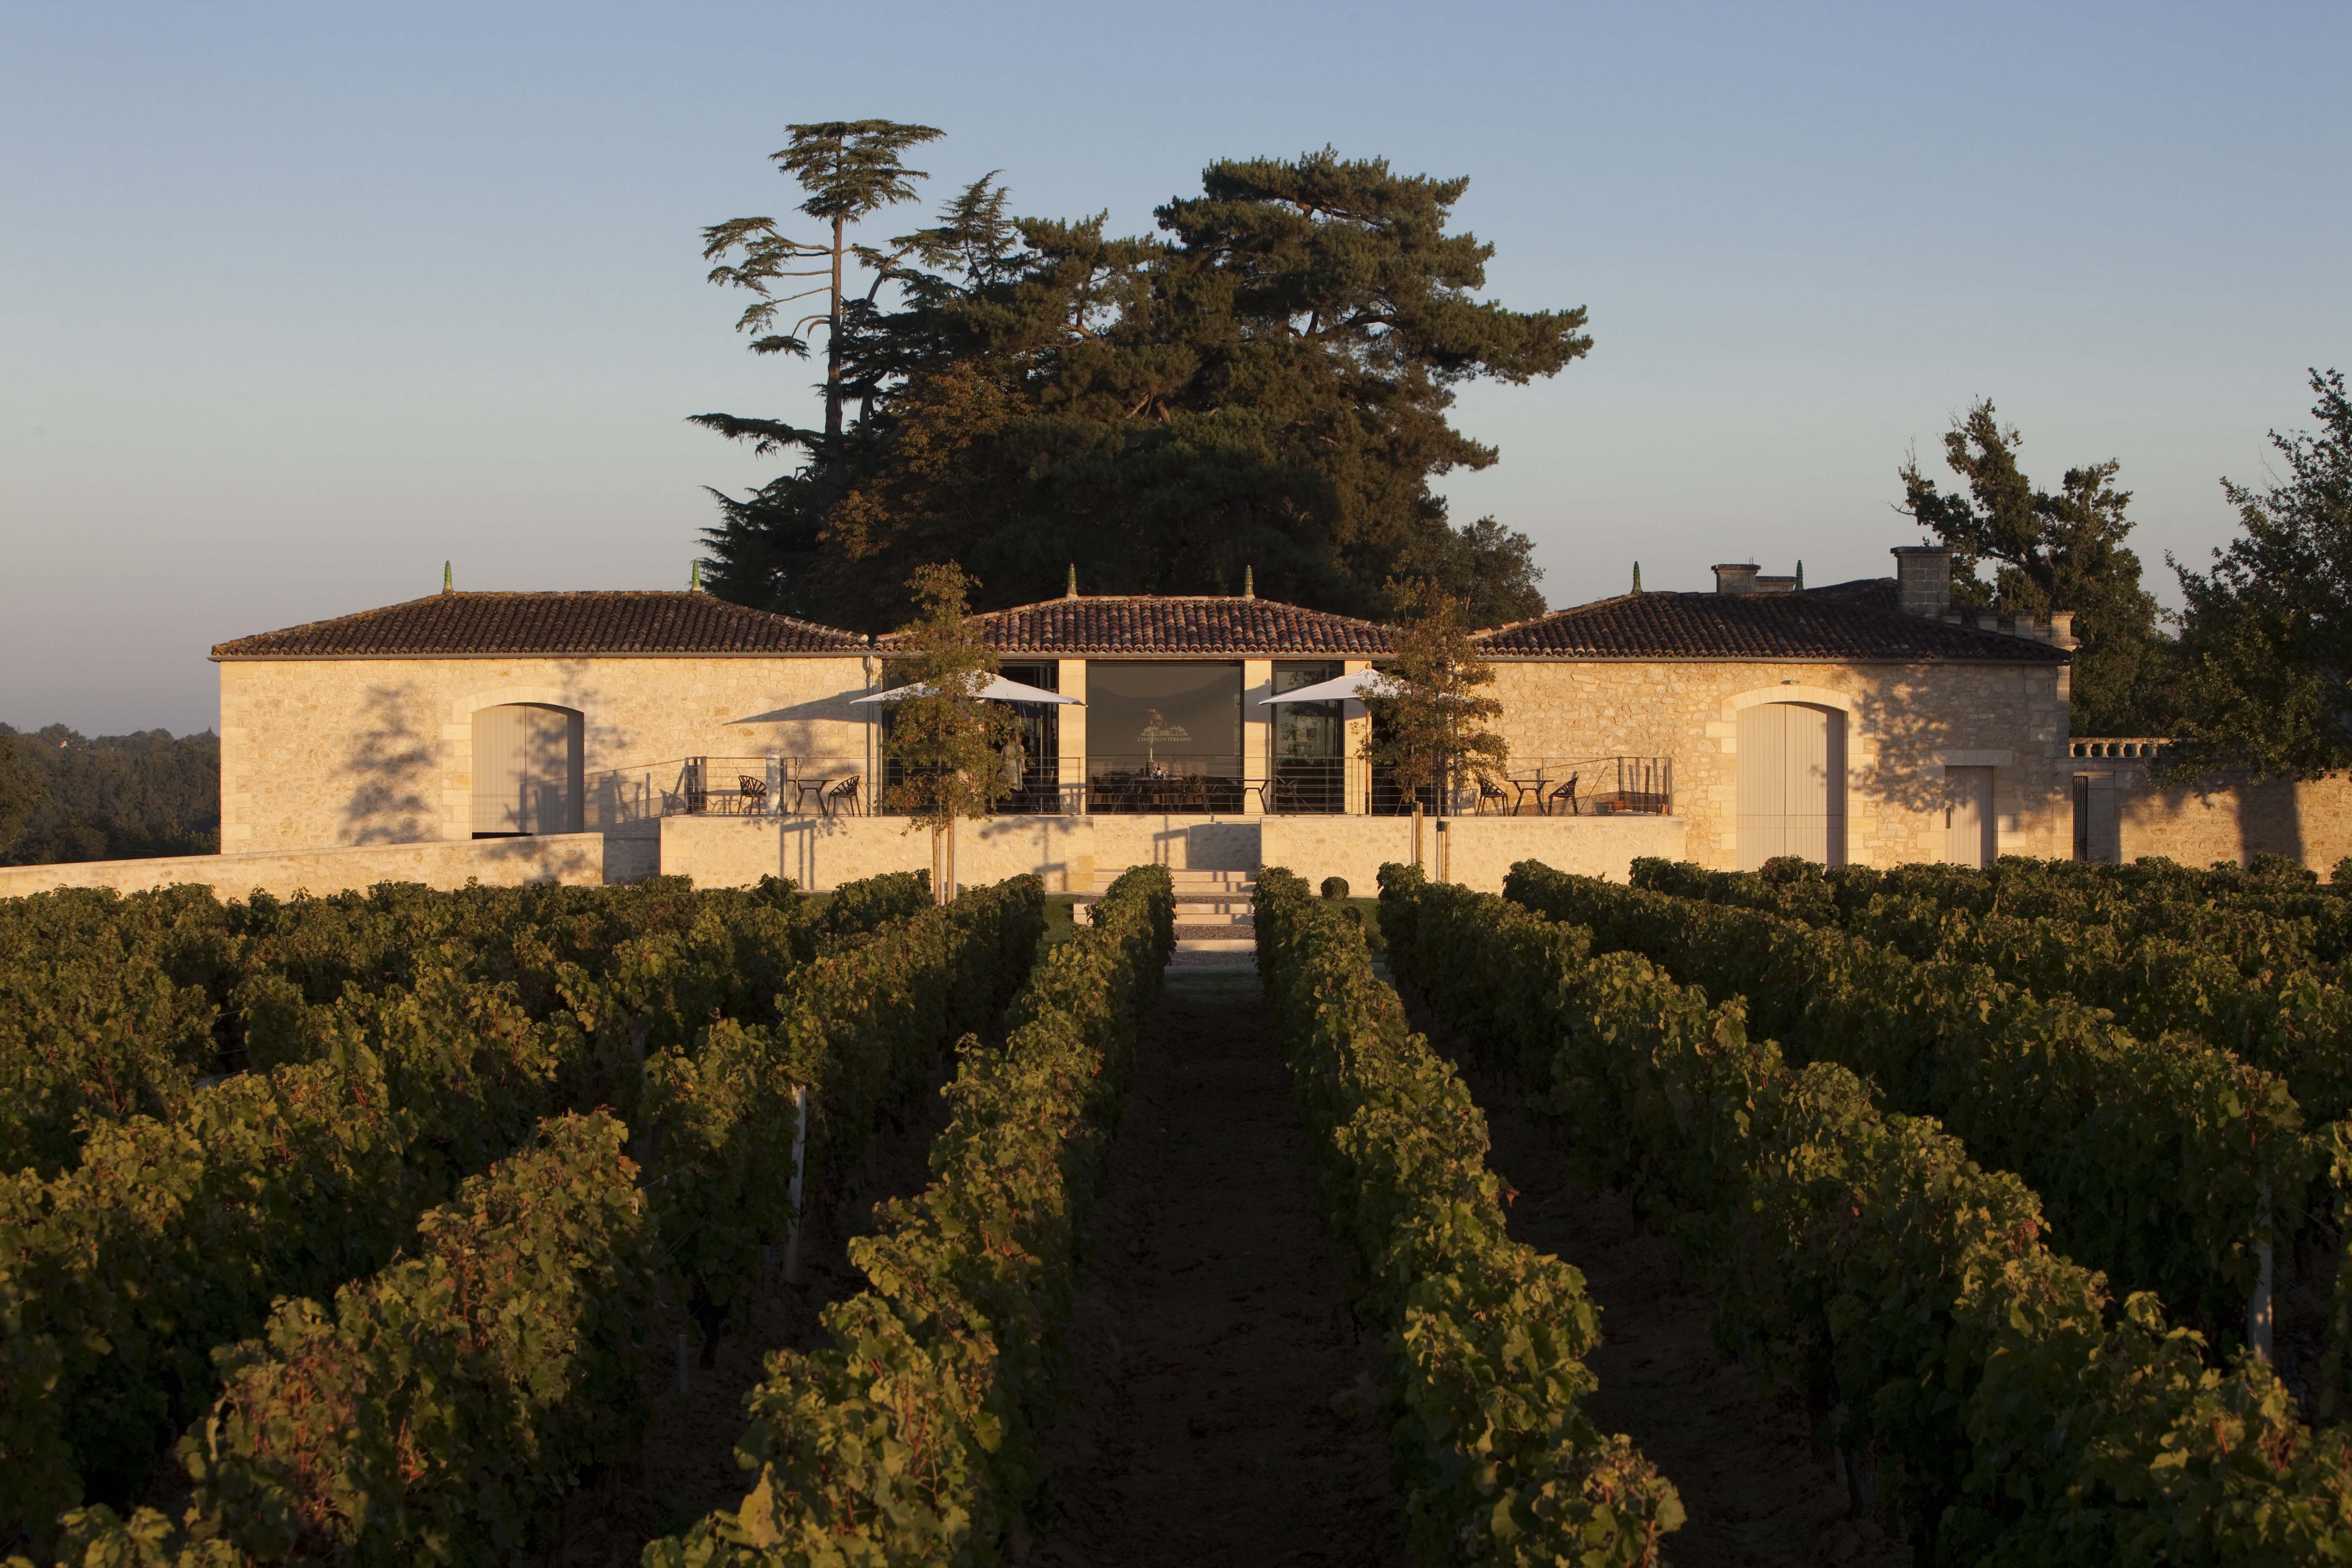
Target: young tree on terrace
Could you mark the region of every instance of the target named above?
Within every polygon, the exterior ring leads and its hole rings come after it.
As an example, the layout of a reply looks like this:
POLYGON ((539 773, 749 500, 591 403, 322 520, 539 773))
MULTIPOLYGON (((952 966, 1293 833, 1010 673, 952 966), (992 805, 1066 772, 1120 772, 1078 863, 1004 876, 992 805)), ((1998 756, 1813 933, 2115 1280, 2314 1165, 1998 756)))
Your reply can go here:
POLYGON ((2238 510, 2243 535, 2215 553, 2212 570, 2201 574, 2171 561, 2183 588, 2181 718, 2163 772, 2179 780, 2214 766, 2242 766, 2259 777, 2315 778, 2352 767, 2352 406, 2341 372, 2310 373, 2319 433, 2271 436, 2289 471, 2284 481, 2260 489, 2222 480, 2225 495, 2238 510))
POLYGON ((903 777, 883 793, 886 809, 903 812, 934 836, 935 895, 944 903, 954 894, 954 827, 960 818, 983 818, 1015 786, 1002 767, 1002 751, 1016 731, 1017 719, 1009 706, 980 697, 1001 666, 968 607, 971 581, 954 563, 920 566, 908 581, 921 607, 919 616, 901 628, 888 668, 892 683, 909 689, 888 705, 884 754, 899 764, 903 777))
POLYGON ((1445 814, 1454 792, 1476 784, 1495 782, 1508 758, 1505 740, 1483 725, 1501 714, 1502 703, 1482 691, 1496 677, 1461 618, 1459 602, 1441 588, 1425 584, 1391 584, 1392 595, 1408 611, 1392 634, 1392 659, 1381 668, 1388 691, 1367 699, 1375 736, 1363 753, 1373 765, 1390 767, 1401 786, 1412 791, 1435 784, 1439 814, 1445 814))
POLYGON ((1913 457, 1898 472, 1906 494, 1897 509, 1915 518, 1952 549, 1955 601, 2009 613, 2073 610, 2079 647, 2073 674, 2072 726, 2076 734, 2145 734, 2159 732, 2171 720, 2165 669, 2170 647, 2158 633, 2157 602, 2141 587, 2139 558, 2123 543, 2133 525, 2125 514, 2132 495, 2114 488, 2119 464, 2112 461, 2067 470, 2057 493, 2037 489, 2021 471, 2016 456, 2022 438, 2014 426, 2001 426, 1991 401, 1980 399, 1943 437, 1947 466, 1967 484, 1968 494, 1943 494, 1913 457), (1989 584, 1977 574, 1985 562, 1996 568, 1989 584))

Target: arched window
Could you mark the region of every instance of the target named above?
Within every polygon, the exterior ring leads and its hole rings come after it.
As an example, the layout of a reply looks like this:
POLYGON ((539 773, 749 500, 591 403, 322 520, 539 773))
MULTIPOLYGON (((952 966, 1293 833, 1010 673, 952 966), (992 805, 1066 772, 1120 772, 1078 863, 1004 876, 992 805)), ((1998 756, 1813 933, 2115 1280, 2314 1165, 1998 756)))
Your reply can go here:
POLYGON ((575 710, 541 704, 508 704, 478 710, 472 716, 471 818, 474 838, 582 831, 583 816, 583 715, 575 710))
POLYGON ((1845 864, 1845 715, 1837 710, 1801 703, 1764 703, 1740 710, 1737 722, 1737 841, 1738 868, 1751 870, 1776 857, 1795 856, 1830 867, 1845 864))

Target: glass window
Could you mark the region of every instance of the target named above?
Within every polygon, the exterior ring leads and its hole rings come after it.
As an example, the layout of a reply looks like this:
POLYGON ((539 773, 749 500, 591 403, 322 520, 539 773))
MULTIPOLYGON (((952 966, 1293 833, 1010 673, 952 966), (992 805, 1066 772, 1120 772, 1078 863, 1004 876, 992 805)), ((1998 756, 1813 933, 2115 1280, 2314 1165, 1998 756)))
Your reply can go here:
POLYGON ((1160 662, 1091 660, 1087 664, 1087 763, 1090 811, 1233 812, 1240 807, 1242 669, 1238 661, 1160 662))
MULTIPOLYGON (((1343 703, 1335 701, 1276 704, 1272 707, 1273 795, 1268 807, 1278 813, 1336 814, 1343 808, 1345 736, 1343 703)), ((1279 695, 1340 677, 1344 668, 1338 662, 1277 663, 1272 668, 1272 693, 1279 695)))

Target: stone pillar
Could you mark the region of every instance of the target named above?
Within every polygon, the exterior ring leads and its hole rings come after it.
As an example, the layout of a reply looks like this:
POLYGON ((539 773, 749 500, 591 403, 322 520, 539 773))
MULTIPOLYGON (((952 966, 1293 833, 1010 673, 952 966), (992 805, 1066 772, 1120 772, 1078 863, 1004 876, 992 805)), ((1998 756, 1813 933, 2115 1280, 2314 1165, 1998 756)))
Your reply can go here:
MULTIPOLYGON (((1343 703, 1345 792, 1344 809, 1348 815, 1367 815, 1370 808, 1369 765, 1361 762, 1363 752, 1371 737, 1368 707, 1360 700, 1349 700, 1343 703)), ((1352 675, 1373 668, 1369 660, 1352 659, 1344 661, 1342 674, 1352 675)))
POLYGON ((1244 783, 1243 811, 1245 816, 1264 815, 1265 788, 1252 789, 1249 785, 1270 786, 1273 720, 1276 710, 1261 705, 1272 693, 1271 659, 1244 659, 1242 674, 1241 771, 1244 783))
POLYGON ((1057 686, 1060 693, 1078 700, 1076 704, 1060 706, 1057 777, 1064 810, 1076 813, 1085 810, 1086 763, 1087 737, 1087 660, 1065 658, 1057 661, 1057 686))

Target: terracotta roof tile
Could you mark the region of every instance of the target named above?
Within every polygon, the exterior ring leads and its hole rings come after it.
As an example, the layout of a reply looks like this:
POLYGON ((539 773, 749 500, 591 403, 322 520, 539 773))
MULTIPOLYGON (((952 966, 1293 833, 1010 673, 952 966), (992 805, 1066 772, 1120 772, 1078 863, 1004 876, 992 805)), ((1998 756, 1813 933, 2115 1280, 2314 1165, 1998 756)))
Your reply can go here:
MULTIPOLYGON (((988 642, 1001 652, 1069 657, 1094 655, 1268 657, 1304 656, 1370 658, 1388 652, 1390 629, 1377 623, 1250 596, 1133 596, 1067 597, 983 614, 988 642)), ((886 648, 894 639, 887 636, 876 640, 886 648)))
POLYGON ((1619 659, 1853 659, 1941 662, 2063 663, 2070 655, 2041 641, 1904 615, 1873 602, 1885 597, 1864 580, 1820 593, 1756 595, 1656 592, 1607 598, 1479 634, 1479 641, 1491 656, 1619 659))
POLYGON ((215 659, 396 657, 709 655, 783 655, 860 652, 867 646, 856 634, 744 606, 699 593, 667 592, 449 593, 226 642, 212 648, 215 659))

